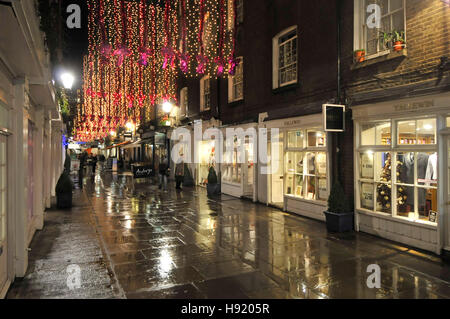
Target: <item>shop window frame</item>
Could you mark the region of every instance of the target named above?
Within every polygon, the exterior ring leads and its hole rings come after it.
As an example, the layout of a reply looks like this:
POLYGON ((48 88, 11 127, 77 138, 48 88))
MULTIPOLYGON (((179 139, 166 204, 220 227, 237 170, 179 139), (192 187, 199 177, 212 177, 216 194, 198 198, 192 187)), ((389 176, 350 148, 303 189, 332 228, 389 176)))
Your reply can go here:
POLYGON ((330 193, 330 171, 328 138, 328 134, 320 128, 304 128, 300 129, 288 129, 284 130, 284 134, 286 137, 284 140, 284 148, 283 160, 284 164, 283 173, 284 178, 283 193, 284 197, 305 201, 314 202, 326 203, 327 200, 330 193), (288 169, 287 160, 290 153, 294 154, 294 158, 297 158, 297 154, 303 154, 303 171, 301 174, 297 174, 296 169, 294 173, 288 173, 288 169), (302 195, 300 196, 295 195, 296 191, 295 188, 291 194, 287 194, 287 185, 288 175, 293 175, 295 179, 298 175, 302 175, 302 195), (325 145, 317 147, 308 146, 308 132, 322 132, 325 138, 325 145), (289 147, 289 133, 301 132, 303 134, 302 147, 289 147), (326 174, 322 175, 318 173, 317 156, 320 153, 324 153, 326 157, 326 174), (314 177, 315 183, 315 198, 313 199, 308 198, 307 194, 308 186, 308 177, 314 177), (315 155, 315 171, 313 175, 308 171, 307 154, 312 153, 315 155), (326 179, 327 183, 326 199, 319 198, 320 191, 319 190, 319 179, 326 179))
POLYGON ((414 156, 414 184, 397 183, 397 155, 400 153, 407 153, 411 152, 418 153, 438 153, 438 141, 439 137, 437 129, 439 125, 439 117, 434 115, 432 116, 422 116, 411 118, 384 119, 371 121, 357 122, 356 127, 358 134, 358 139, 355 144, 355 168, 357 192, 355 198, 355 206, 357 210, 363 211, 382 216, 389 216, 395 219, 405 220, 409 222, 424 224, 436 227, 438 222, 435 223, 420 219, 418 200, 419 202, 418 189, 434 189, 438 190, 440 176, 437 175, 436 186, 430 186, 422 185, 418 184, 417 156, 414 156), (385 152, 391 154, 391 214, 377 211, 376 186, 379 182, 375 174, 375 166, 374 169, 374 177, 371 182, 373 185, 374 207, 372 210, 362 207, 361 202, 361 184, 368 181, 361 177, 361 154, 368 152, 385 152), (435 144, 399 144, 398 122, 402 122, 427 120, 428 119, 436 119, 435 132, 435 144), (376 122, 391 122, 391 145, 362 145, 362 125, 376 122), (398 187, 414 187, 414 217, 409 217, 399 216, 397 205, 398 187))

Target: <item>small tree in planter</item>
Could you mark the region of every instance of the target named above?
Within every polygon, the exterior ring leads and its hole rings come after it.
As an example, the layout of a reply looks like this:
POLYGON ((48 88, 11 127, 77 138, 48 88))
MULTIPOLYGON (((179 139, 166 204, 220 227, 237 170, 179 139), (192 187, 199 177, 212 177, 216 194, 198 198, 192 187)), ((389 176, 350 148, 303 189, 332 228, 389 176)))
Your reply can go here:
POLYGON ((217 175, 215 171, 214 167, 211 166, 209 170, 208 178, 207 191, 208 196, 212 196, 220 194, 220 184, 218 184, 218 180, 217 175))
POLYGON ((73 184, 71 179, 69 175, 65 170, 61 175, 57 183, 55 190, 56 195, 57 199, 57 208, 63 209, 66 208, 71 208, 72 206, 72 194, 73 184))
POLYGON ((333 232, 347 232, 353 230, 353 220, 354 214, 345 195, 344 191, 340 183, 336 182, 333 186, 331 190, 330 195, 328 199, 328 210, 324 212, 326 219, 326 223, 328 231, 333 232))

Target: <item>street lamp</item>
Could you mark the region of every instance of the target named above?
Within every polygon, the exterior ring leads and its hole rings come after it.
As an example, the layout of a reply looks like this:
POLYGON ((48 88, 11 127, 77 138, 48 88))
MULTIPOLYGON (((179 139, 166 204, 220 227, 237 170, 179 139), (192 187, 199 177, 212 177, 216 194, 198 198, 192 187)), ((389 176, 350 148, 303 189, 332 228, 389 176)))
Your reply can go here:
POLYGON ((167 101, 165 101, 162 106, 163 111, 166 113, 171 113, 171 112, 173 108, 173 104, 171 102, 167 101))
POLYGON ((71 89, 75 80, 74 76, 70 73, 69 72, 65 72, 61 74, 61 80, 65 89, 71 89))

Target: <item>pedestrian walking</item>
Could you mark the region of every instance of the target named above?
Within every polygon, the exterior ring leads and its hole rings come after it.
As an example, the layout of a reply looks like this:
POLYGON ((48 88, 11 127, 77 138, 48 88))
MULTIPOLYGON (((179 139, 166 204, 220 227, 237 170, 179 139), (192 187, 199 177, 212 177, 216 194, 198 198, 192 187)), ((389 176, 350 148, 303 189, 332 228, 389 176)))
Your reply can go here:
POLYGON ((176 189, 180 190, 181 188, 181 184, 183 183, 184 179, 184 162, 182 159, 181 162, 177 163, 175 169, 176 188, 176 189))
POLYGON ((159 168, 159 189, 163 188, 164 191, 167 191, 167 179, 169 172, 168 160, 167 156, 163 156, 165 157, 160 161, 159 168))

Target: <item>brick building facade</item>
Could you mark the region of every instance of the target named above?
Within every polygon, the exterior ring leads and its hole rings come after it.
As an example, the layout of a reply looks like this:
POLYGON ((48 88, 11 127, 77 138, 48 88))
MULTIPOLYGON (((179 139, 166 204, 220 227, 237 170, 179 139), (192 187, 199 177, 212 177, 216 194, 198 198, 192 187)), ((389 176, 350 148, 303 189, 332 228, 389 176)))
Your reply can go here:
MULTIPOLYGON (((328 193, 335 173, 342 182, 347 196, 355 199, 355 210, 361 209, 361 189, 359 152, 356 148, 366 149, 360 139, 365 122, 390 121, 385 146, 393 147, 382 154, 382 161, 375 159, 375 164, 386 161, 386 154, 396 156, 396 162, 407 151, 417 155, 424 150, 429 155, 439 148, 439 154, 447 152, 439 132, 446 129, 445 119, 450 113, 450 103, 446 103, 446 92, 450 91, 450 69, 448 60, 450 55, 450 7, 441 0, 399 0, 367 1, 360 0, 314 1, 282 0, 277 1, 243 0, 243 21, 238 25, 237 42, 237 55, 243 57, 243 98, 231 103, 228 79, 211 80, 211 111, 200 112, 201 87, 198 79, 179 79, 179 88, 188 87, 188 112, 183 124, 199 119, 208 120, 212 117, 219 119, 224 126, 234 126, 245 123, 253 123, 259 127, 258 116, 267 111, 264 127, 293 123, 290 119, 313 126, 284 128, 284 151, 289 149, 287 140, 291 130, 298 132, 296 138, 318 128, 323 103, 341 103, 347 106, 346 132, 327 134, 328 145, 317 144, 319 151, 315 155, 327 154, 327 189, 328 193), (403 121, 421 112, 420 105, 426 105, 421 118, 414 121, 417 127, 426 121, 434 126, 436 135, 428 139, 434 144, 415 149, 410 145, 401 152, 395 148, 400 142, 392 133, 402 130, 403 121), (381 28, 374 31, 405 31, 406 44, 398 52, 391 46, 385 47, 377 35, 372 41, 366 22, 371 13, 366 7, 371 4, 378 4, 381 9, 381 28), (286 54, 296 54, 295 66, 296 70, 295 79, 290 77, 293 73, 283 71, 278 63, 286 63, 286 54), (354 51, 366 49, 366 59, 362 62, 355 62, 354 51), (387 103, 396 109, 398 113, 387 111, 384 119, 380 114, 387 103), (280 62, 280 49, 285 51, 284 61, 280 62), (289 77, 286 86, 279 77, 289 77), (427 110, 436 116, 430 120, 427 110), (290 43, 288 50, 282 43, 290 43), (338 73, 340 77, 338 91, 338 73)), ((387 209, 377 202, 379 195, 375 178, 372 198, 373 222, 384 224, 378 228, 361 227, 366 231, 438 253, 450 244, 448 236, 449 218, 445 207, 438 208, 447 196, 446 191, 436 186, 439 195, 429 204, 441 211, 438 223, 428 223, 429 214, 422 216, 420 199, 408 208, 402 226, 396 220, 399 207, 387 209), (426 243, 414 232, 425 232, 414 223, 424 221, 426 216, 426 243), (386 218, 376 219, 378 210, 383 210, 386 218), (402 228, 395 232, 382 227, 402 228)), ((257 174, 254 199, 270 204, 270 183, 257 174)), ((302 199, 290 208, 289 202, 283 205, 284 210, 293 210, 297 207, 319 211, 323 208, 302 199)), ((293 194, 297 191, 286 186, 288 173, 284 171, 283 193, 293 194)), ((320 192, 321 177, 316 173, 315 188, 320 192)), ((420 193, 423 185, 417 184, 409 187, 420 193)), ((418 145, 420 133, 416 133, 417 140, 401 139, 418 145)), ((282 160, 287 167, 289 155, 287 150, 282 160)), ((356 214, 356 229, 363 218, 356 214)), ((397 191, 402 187, 389 180, 397 191)), ((308 141, 303 152, 310 152, 308 141)), ((322 219, 318 214, 305 216, 322 219)), ((375 149, 382 149, 383 145, 374 145, 375 149)), ((300 187, 298 191, 302 194, 306 191, 300 187)), ((426 192, 436 193, 434 188, 426 192)), ((447 173, 441 166, 442 174, 447 173)), ((395 198, 393 191, 391 201, 395 198)))

